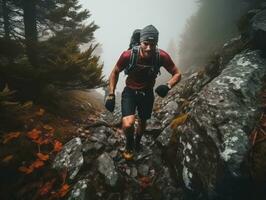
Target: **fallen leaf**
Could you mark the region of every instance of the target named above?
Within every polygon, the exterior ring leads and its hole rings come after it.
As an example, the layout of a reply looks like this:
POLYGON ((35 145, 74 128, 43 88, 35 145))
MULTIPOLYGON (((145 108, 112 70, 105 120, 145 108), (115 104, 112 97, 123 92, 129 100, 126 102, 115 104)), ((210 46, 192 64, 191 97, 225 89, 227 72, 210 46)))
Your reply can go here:
POLYGON ((33 130, 28 132, 27 134, 27 138, 28 137, 33 140, 36 140, 40 137, 41 131, 37 129, 33 129, 33 130))
POLYGON ((45 110, 41 108, 40 107, 39 112, 38 110, 35 114, 38 116, 43 116, 45 112, 45 110))
POLYGON ((188 113, 184 113, 186 114, 182 114, 178 116, 171 122, 170 126, 173 130, 174 129, 178 126, 182 124, 184 124, 187 119, 188 115, 188 113))
POLYGON ((55 152, 59 152, 62 148, 62 143, 57 140, 55 140, 54 143, 54 150, 55 152))
POLYGON ((19 171, 25 173, 25 174, 29 174, 33 172, 34 169, 30 167, 29 167, 22 166, 18 168, 19 171))
POLYGON ((36 154, 38 158, 42 161, 45 161, 49 159, 49 155, 47 154, 38 153, 36 154))
POLYGON ((12 159, 13 159, 14 156, 13 155, 9 155, 5 157, 3 157, 5 158, 1 161, 7 163, 8 162, 12 159))
POLYGON ((33 172, 35 168, 36 169, 37 169, 43 166, 44 166, 44 162, 38 159, 35 161, 29 166, 28 167, 24 166, 19 167, 18 170, 26 174, 29 174, 33 172))
POLYGON ((18 138, 21 134, 21 132, 10 132, 10 133, 4 136, 4 139, 3 144, 5 144, 14 139, 18 138))
POLYGON ((59 191, 57 192, 57 196, 60 197, 64 197, 67 193, 69 191, 70 187, 68 184, 63 184, 59 191))
POLYGON ((55 178, 53 179, 52 180, 47 182, 40 188, 38 193, 42 196, 47 195, 53 188, 54 184, 56 180, 55 178))
POLYGON ((30 168, 34 168, 37 169, 43 166, 44 166, 44 162, 41 160, 37 159, 37 160, 33 162, 30 166, 30 168))
POLYGON ((125 160, 133 160, 134 154, 130 152, 123 152, 123 154, 122 154, 125 160))

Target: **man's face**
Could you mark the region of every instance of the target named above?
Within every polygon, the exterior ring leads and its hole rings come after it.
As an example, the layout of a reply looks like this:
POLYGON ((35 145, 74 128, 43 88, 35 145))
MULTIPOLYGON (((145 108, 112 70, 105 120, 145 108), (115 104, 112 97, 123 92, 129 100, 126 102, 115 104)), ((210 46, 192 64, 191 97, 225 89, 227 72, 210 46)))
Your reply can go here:
POLYGON ((141 42, 140 46, 142 51, 142 55, 144 58, 148 58, 152 56, 155 52, 157 43, 152 41, 144 41, 142 42, 141 42))

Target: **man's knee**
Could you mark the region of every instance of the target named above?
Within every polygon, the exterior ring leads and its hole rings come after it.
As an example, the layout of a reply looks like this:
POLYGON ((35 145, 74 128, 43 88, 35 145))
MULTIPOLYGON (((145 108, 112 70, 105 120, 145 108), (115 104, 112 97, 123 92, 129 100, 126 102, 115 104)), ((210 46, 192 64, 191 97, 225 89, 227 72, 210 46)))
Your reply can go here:
POLYGON ((134 128, 135 118, 135 116, 134 115, 130 115, 130 116, 123 117, 122 122, 122 127, 125 131, 125 129, 130 129, 134 128))

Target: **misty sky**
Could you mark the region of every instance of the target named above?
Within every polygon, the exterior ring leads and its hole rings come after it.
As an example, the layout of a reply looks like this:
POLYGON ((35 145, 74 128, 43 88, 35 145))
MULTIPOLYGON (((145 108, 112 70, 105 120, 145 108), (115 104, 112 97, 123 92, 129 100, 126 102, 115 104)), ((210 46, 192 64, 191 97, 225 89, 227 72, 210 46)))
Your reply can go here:
MULTIPOLYGON (((103 51, 101 57, 101 58, 104 63, 104 74, 108 77, 117 60, 122 52, 128 48, 129 43, 132 32, 137 28, 142 28, 152 23, 159 31, 159 40, 158 44, 159 48, 167 50, 170 40, 173 39, 178 43, 178 39, 184 28, 187 18, 195 13, 197 6, 196 0, 120 0, 80 0, 81 5, 90 11, 91 15, 89 22, 94 21, 100 28, 95 33, 95 35, 97 42, 101 43, 103 51)), ((121 75, 118 86, 118 90, 122 89, 124 75, 121 75)))

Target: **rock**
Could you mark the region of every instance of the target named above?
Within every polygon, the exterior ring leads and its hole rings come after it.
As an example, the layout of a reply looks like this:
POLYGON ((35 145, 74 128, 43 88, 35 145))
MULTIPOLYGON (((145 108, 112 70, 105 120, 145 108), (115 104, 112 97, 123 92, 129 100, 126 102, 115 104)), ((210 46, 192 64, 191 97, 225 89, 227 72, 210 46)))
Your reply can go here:
POLYGON ((147 131, 158 130, 162 129, 162 126, 161 121, 154 117, 154 115, 153 113, 151 119, 148 120, 147 123, 146 129, 147 131))
POLYGON ((72 190, 68 198, 68 200, 89 200, 90 198, 86 191, 88 187, 88 183, 89 181, 85 179, 86 180, 80 180, 74 185, 72 190))
POLYGON ((115 169, 114 163, 112 159, 107 153, 104 153, 97 158, 98 166, 98 170, 101 174, 105 176, 106 183, 111 186, 113 187, 117 184, 118 178, 118 174, 115 169))
POLYGON ((170 126, 167 126, 158 137, 156 140, 158 142, 163 146, 168 146, 170 142, 170 140, 172 136, 173 131, 170 126))
POLYGON ((83 156, 81 150, 82 150, 82 146, 81 139, 79 138, 75 138, 73 139, 64 145, 62 149, 56 156, 52 166, 56 169, 67 169, 70 175, 70 179, 74 179, 83 164, 84 161, 83 156))
POLYGON ((176 102, 172 101, 171 101, 167 103, 164 109, 165 109, 168 113, 175 114, 178 108, 178 104, 176 102))
POLYGON ((251 19, 250 36, 255 46, 256 47, 263 50, 266 50, 266 10, 263 10, 258 13, 251 19))
POLYGON ((177 128, 178 154, 178 168, 182 170, 182 178, 187 188, 195 192, 206 191, 206 197, 211 199, 218 194, 221 195, 222 191, 219 190, 219 185, 223 185, 223 193, 225 188, 229 190, 239 184, 238 180, 245 178, 245 168, 243 164, 250 148, 249 139, 249 134, 255 125, 259 115, 260 108, 256 102, 258 94, 261 90, 266 72, 266 62, 260 55, 260 51, 249 51, 236 55, 230 62, 218 77, 214 79, 201 90, 196 99, 190 104, 191 110, 189 114, 189 120, 183 125, 177 128))
POLYGON ((137 167, 132 167, 131 171, 131 175, 130 173, 131 177, 136 178, 138 174, 138 172, 136 168, 137 167))
POLYGON ((103 126, 99 127, 98 127, 93 130, 93 134, 90 137, 91 140, 92 138, 92 141, 105 142, 106 142, 107 138, 107 137, 110 133, 112 130, 110 128, 103 126))
POLYGON ((149 166, 145 164, 140 164, 138 167, 138 171, 139 175, 143 176, 147 176, 149 172, 149 166))
POLYGON ((117 157, 118 153, 118 151, 116 150, 114 150, 109 153, 109 155, 112 157, 110 158, 114 158, 117 157))
POLYGON ((184 193, 181 189, 181 192, 179 188, 179 191, 173 181, 168 168, 167 167, 163 167, 160 174, 158 174, 158 176, 154 184, 155 186, 160 192, 161 199, 166 200, 183 200, 184 198, 184 193))

